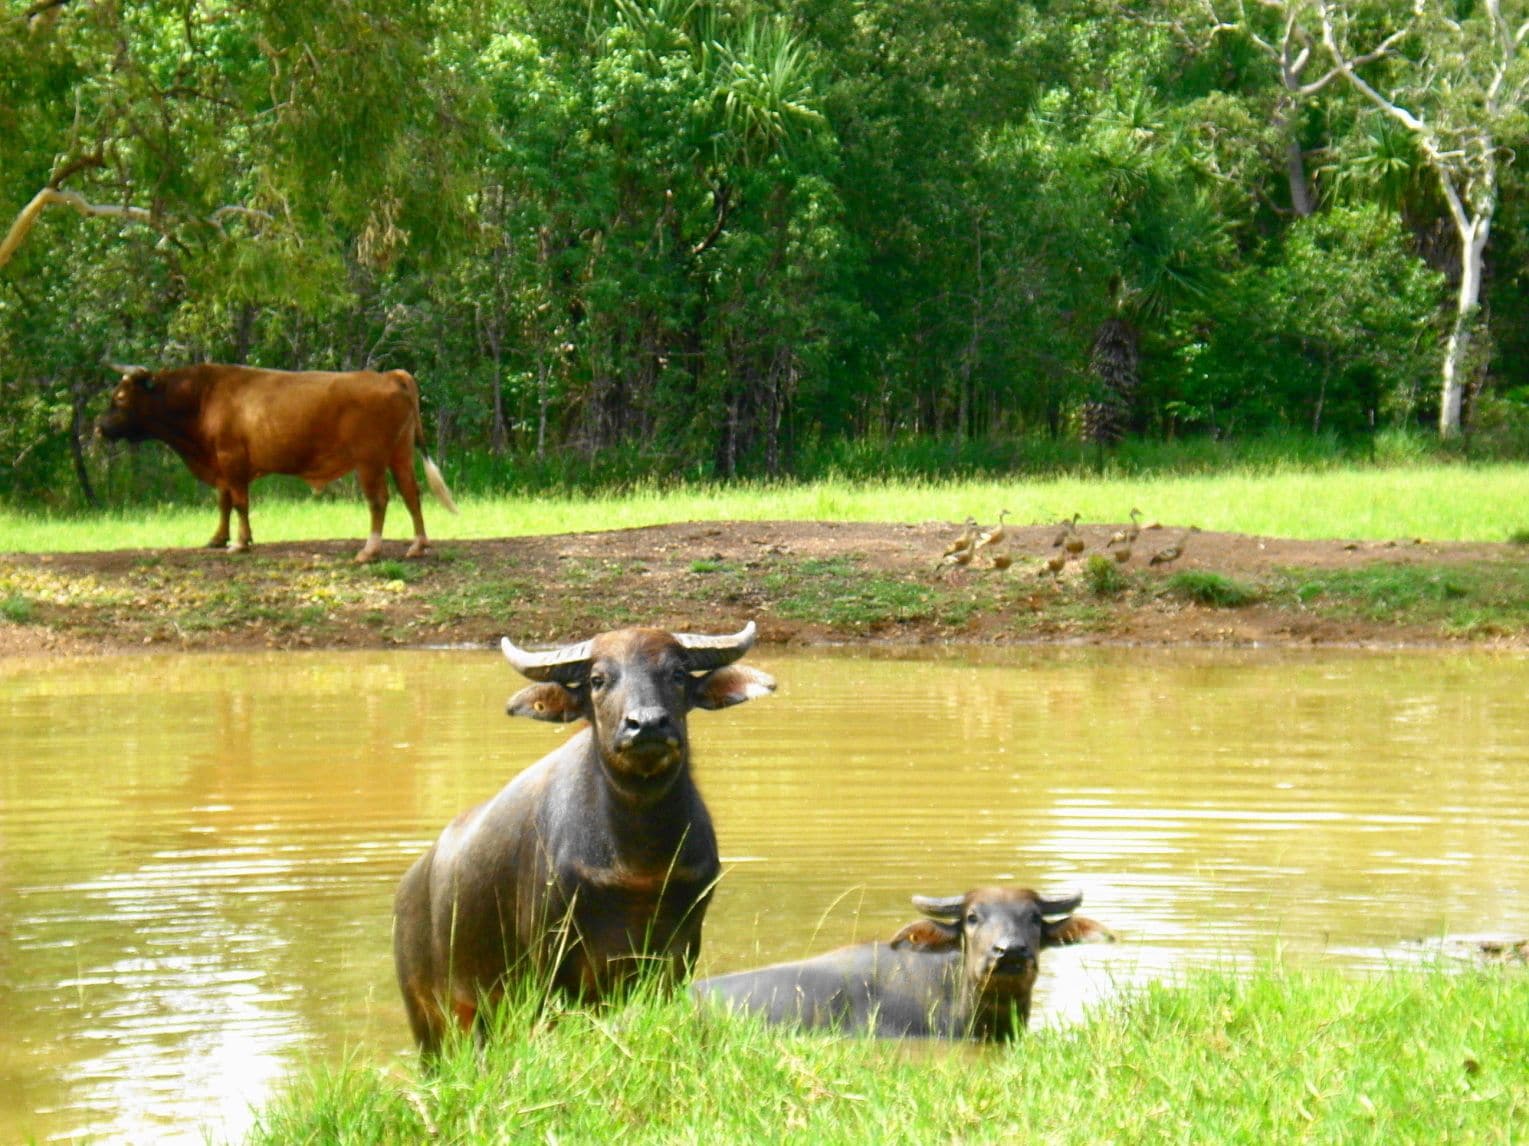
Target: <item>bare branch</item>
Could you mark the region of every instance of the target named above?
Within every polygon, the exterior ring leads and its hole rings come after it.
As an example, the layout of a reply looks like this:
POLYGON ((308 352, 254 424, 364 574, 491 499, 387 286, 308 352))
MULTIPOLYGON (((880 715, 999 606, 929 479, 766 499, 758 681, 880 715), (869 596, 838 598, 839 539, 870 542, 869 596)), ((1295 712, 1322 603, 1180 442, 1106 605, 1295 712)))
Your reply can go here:
MULTIPOLYGON (((18 214, 0 244, 0 269, 7 264, 35 225, 42 212, 47 206, 55 204, 69 206, 83 216, 118 219, 124 222, 148 226, 164 234, 166 230, 163 219, 149 209, 130 205, 91 203, 78 193, 58 189, 56 183, 85 167, 102 166, 99 156, 91 156, 65 166, 18 214)), ((271 222, 273 217, 264 211, 236 204, 217 207, 204 221, 222 232, 225 219, 230 215, 265 222, 271 222)))
POLYGON ((720 237, 726 224, 731 207, 731 189, 727 184, 713 190, 715 209, 715 222, 709 233, 699 242, 693 245, 689 253, 693 257, 699 256, 713 246, 720 237))
POLYGON ((156 226, 153 214, 144 208, 114 204, 91 204, 77 193, 62 191, 50 186, 41 190, 19 213, 0 245, 0 267, 4 267, 31 230, 44 208, 54 203, 71 206, 82 215, 117 218, 124 221, 156 226))
POLYGON ((208 216, 207 221, 221 231, 224 218, 231 215, 235 215, 270 223, 274 218, 268 213, 261 210, 240 205, 230 204, 217 208, 208 216))
MULTIPOLYGON (((1361 60, 1376 58, 1374 51, 1352 61, 1347 57, 1338 44, 1328 5, 1324 0, 1318 0, 1317 8, 1321 16, 1323 42, 1335 63, 1335 70, 1344 76, 1368 99, 1382 111, 1396 119, 1408 129, 1418 135, 1432 156, 1434 150, 1427 125, 1409 111, 1383 95, 1360 76, 1355 69, 1361 60)), ((1398 31, 1387 38, 1386 44, 1401 38, 1402 32, 1398 31)))

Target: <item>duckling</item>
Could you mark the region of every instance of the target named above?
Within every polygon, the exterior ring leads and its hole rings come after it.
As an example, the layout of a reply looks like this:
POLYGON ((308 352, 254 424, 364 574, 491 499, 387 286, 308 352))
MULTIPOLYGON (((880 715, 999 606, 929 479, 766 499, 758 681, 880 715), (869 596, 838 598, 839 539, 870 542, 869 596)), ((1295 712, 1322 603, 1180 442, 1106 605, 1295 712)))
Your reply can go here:
POLYGON ((1037 571, 1039 576, 1050 576, 1054 579, 1058 577, 1067 563, 1068 558, 1065 553, 1060 553, 1046 559, 1041 568, 1037 571))
POLYGON ((971 548, 977 536, 977 520, 969 515, 965 520, 963 532, 944 549, 941 559, 948 558, 960 552, 971 548))
POLYGON ((998 514, 998 521, 996 525, 979 533, 974 542, 972 548, 978 550, 995 545, 1003 540, 1006 535, 1004 520, 1011 511, 1004 509, 998 514))
POLYGON ((1002 551, 992 555, 992 567, 997 570, 1001 571, 1007 569, 1011 566, 1013 559, 1012 555, 1006 551, 1002 551))
POLYGON ((1076 522, 1081 517, 1081 513, 1075 513, 1070 520, 1065 520, 1059 523, 1061 527, 1050 545, 1054 548, 1061 547, 1075 531, 1076 522))

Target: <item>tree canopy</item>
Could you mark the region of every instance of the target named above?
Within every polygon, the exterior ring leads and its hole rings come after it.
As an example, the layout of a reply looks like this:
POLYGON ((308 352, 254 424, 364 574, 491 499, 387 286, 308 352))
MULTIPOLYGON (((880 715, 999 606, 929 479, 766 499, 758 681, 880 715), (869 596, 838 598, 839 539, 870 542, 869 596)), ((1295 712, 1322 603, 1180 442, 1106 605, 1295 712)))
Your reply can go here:
POLYGON ((113 378, 105 362, 242 361, 289 369, 404 367, 418 375, 439 442, 531 467, 560 457, 661 475, 779 475, 843 446, 917 438, 956 443, 1040 435, 1112 443, 1128 435, 1245 435, 1285 429, 1361 437, 1388 426, 1490 431, 1522 450, 1529 437, 1529 389, 1512 366, 1529 337, 1524 142, 1529 0, 1460 4, 1311 0, 1153 0, 1124 9, 1092 0, 862 0, 549 0, 383 0, 363 6, 179 0, 2 0, 0 53, 0 493, 47 493, 68 464, 88 482, 83 430, 113 378))

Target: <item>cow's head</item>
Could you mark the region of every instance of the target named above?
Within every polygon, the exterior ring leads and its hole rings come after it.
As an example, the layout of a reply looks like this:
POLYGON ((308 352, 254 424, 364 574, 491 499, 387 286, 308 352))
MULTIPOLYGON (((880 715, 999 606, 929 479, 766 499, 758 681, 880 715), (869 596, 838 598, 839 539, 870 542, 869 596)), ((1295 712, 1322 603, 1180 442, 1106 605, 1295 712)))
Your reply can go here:
POLYGON ((514 669, 536 682, 509 698, 507 714, 551 721, 589 720, 605 769, 620 789, 637 794, 653 794, 668 788, 688 759, 686 716, 692 708, 719 709, 765 695, 776 687, 772 678, 759 670, 732 664, 747 652, 755 640, 754 623, 732 636, 677 634, 647 627, 607 632, 582 643, 547 652, 527 653, 505 638, 501 646, 514 669))
POLYGON ((1113 934, 1096 922, 1071 914, 1082 901, 1081 893, 1052 899, 1024 889, 986 888, 951 897, 913 896, 913 902, 927 917, 905 926, 892 940, 892 947, 918 950, 962 952, 962 990, 974 1027, 984 1034, 1013 1035, 1011 1015, 1021 1028, 1029 1016, 1030 998, 1038 970, 1038 953, 1042 948, 1081 942, 1113 940, 1113 934))
POLYGON ((98 422, 97 430, 102 437, 112 440, 142 441, 152 436, 151 416, 160 406, 160 397, 153 373, 142 366, 113 366, 122 376, 113 394, 109 407, 98 422))

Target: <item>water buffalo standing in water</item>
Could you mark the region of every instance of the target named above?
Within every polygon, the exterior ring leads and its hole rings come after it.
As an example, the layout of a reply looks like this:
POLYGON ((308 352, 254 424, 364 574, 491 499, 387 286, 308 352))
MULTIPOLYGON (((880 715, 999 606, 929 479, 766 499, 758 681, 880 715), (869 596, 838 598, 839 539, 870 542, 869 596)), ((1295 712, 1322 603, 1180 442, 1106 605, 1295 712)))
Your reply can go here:
POLYGON ((413 1033, 426 1054, 436 1051, 450 1024, 472 1030, 484 1002, 498 998, 510 978, 525 975, 576 1000, 595 1001, 634 976, 644 962, 675 978, 687 974, 698 952, 703 918, 720 868, 713 827, 691 775, 686 715, 692 708, 719 709, 767 694, 775 684, 764 672, 734 664, 755 642, 753 622, 733 636, 699 636, 642 628, 611 632, 555 651, 531 654, 504 640, 504 653, 518 671, 535 682, 509 699, 507 713, 550 721, 588 720, 590 726, 516 777, 489 801, 457 817, 403 877, 395 899, 394 941, 396 969, 413 1033))
MULTIPOLYGON (((237 552, 250 549, 249 485, 267 474, 296 475, 317 490, 354 470, 371 511, 371 532, 355 560, 368 563, 380 554, 390 472, 411 516, 416 536, 405 557, 420 557, 429 549, 413 462, 415 446, 425 446, 416 380, 406 371, 290 372, 229 365, 201 364, 155 373, 141 367, 127 367, 97 428, 109 440, 162 440, 181 457, 196 478, 219 491, 219 524, 207 547, 222 548, 229 543, 231 511, 239 513, 239 535, 232 549, 237 552)), ((453 514, 457 509, 436 465, 424 455, 425 476, 433 493, 453 514)))
POLYGON ((1112 940, 1114 935, 1095 921, 1071 914, 1081 902, 1081 895, 1049 900, 1029 890, 986 888, 947 898, 914 897, 913 902, 927 917, 905 926, 891 941, 850 946, 812 958, 703 979, 692 985, 695 995, 758 1014, 772 1023, 890 1037, 932 1037, 1008 1040, 1022 1033, 1028 1021, 1039 952, 1043 947, 1112 940))

